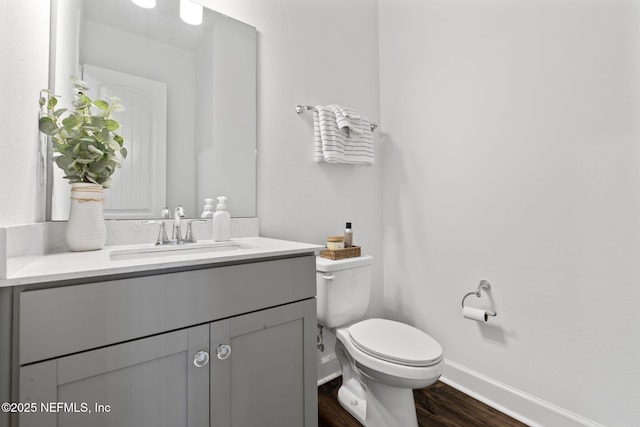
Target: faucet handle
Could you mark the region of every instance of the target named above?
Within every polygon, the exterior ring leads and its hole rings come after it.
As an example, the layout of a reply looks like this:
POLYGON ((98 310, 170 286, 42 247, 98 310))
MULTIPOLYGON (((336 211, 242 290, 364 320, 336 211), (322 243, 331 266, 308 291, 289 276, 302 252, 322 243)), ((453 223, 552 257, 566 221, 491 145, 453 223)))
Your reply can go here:
POLYGON ((170 242, 167 236, 165 223, 163 221, 151 220, 145 220, 141 222, 144 224, 159 224, 159 230, 155 245, 160 245, 169 244, 170 242))
POLYGON ((187 220, 187 228, 186 235, 184 239, 185 242, 192 243, 196 243, 192 229, 192 223, 196 222, 201 223, 207 222, 205 220, 199 219, 189 219, 191 220, 187 220))

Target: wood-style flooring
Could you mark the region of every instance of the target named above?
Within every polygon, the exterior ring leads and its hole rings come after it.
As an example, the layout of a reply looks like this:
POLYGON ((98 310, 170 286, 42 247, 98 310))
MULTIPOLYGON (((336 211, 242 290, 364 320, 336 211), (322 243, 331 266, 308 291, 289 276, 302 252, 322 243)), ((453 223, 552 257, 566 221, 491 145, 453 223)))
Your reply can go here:
MULTIPOLYGON (((426 388, 414 391, 419 426, 431 427, 527 427, 527 426, 447 385, 439 381, 426 388)), ((341 407, 337 397, 338 389, 341 384, 341 376, 318 388, 318 407, 319 427, 362 427, 346 410, 341 407)))

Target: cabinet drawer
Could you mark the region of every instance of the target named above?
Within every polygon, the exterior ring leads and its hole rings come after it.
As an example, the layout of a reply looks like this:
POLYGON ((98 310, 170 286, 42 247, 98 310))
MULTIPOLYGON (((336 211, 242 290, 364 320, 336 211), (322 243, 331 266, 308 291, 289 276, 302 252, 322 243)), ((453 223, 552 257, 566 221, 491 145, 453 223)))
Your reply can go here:
POLYGON ((19 301, 19 359, 21 365, 207 322, 312 297, 315 295, 315 256, 301 257, 158 275, 22 292, 19 301))

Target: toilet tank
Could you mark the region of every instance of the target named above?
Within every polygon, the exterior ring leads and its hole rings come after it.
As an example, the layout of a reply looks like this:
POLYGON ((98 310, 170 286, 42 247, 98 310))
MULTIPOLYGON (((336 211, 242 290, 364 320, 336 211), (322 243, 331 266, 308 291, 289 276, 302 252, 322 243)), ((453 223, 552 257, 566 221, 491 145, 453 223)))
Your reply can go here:
POLYGON ((326 327, 331 328, 339 327, 363 318, 369 306, 372 275, 372 257, 368 254, 363 256, 334 261, 320 257, 316 257, 317 309, 318 322, 326 327))

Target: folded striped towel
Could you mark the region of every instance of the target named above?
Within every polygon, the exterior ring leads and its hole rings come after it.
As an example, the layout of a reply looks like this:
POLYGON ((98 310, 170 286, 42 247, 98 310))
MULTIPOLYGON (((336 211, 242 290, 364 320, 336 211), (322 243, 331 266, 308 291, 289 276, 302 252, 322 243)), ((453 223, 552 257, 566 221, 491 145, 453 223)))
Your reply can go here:
POLYGON ((315 161, 325 161, 331 163, 364 164, 374 164, 375 156, 372 133, 369 120, 348 109, 343 109, 347 116, 340 110, 339 114, 342 127, 338 125, 338 119, 335 111, 341 108, 333 105, 328 106, 316 106, 313 112, 314 121, 315 161), (359 132, 352 129, 359 127, 359 132))
POLYGON ((333 104, 328 106, 334 113, 336 117, 336 121, 339 129, 347 131, 350 135, 352 133, 361 134, 362 132, 362 121, 361 116, 357 113, 347 108, 342 107, 338 105, 333 104))

